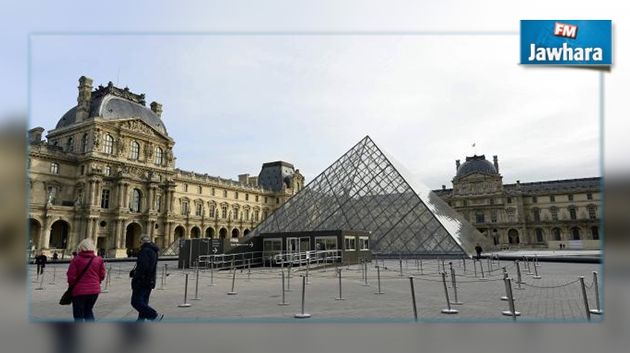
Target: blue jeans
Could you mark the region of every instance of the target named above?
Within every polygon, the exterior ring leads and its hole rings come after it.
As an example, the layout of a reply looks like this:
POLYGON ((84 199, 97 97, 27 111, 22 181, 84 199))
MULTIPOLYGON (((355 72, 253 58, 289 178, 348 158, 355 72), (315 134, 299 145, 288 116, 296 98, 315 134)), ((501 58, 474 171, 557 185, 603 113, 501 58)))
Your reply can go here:
POLYGON ((138 311, 138 321, 143 321, 147 319, 153 320, 157 317, 157 313, 154 309, 149 306, 149 300, 152 289, 148 288, 141 287, 139 288, 133 288, 132 291, 131 304, 134 309, 138 311))
POLYGON ((83 295, 73 296, 72 300, 73 312, 73 316, 75 321, 94 321, 93 308, 98 297, 98 294, 93 294, 91 295, 83 295))

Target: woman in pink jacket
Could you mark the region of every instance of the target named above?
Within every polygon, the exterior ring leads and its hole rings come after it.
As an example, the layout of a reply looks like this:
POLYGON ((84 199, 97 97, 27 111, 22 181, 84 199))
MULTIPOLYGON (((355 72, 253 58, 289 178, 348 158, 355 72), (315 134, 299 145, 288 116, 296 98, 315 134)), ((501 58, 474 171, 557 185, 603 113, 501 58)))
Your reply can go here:
POLYGON ((76 282, 74 286, 72 293, 73 316, 75 321, 94 321, 93 308, 100 292, 100 283, 104 280, 106 272, 103 259, 95 254, 95 245, 91 239, 87 238, 78 243, 78 255, 73 258, 69 266, 67 273, 68 284, 71 285, 76 282), (77 281, 77 279, 83 271, 89 265, 84 275, 77 281))

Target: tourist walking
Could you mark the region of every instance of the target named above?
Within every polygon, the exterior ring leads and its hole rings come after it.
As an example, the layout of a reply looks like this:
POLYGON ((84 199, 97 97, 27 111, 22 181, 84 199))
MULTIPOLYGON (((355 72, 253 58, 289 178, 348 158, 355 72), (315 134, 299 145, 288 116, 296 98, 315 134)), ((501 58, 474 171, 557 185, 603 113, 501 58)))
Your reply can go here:
POLYGON ((40 251, 39 256, 38 254, 35 258, 35 262, 37 266, 37 275, 39 275, 43 274, 45 268, 47 263, 47 256, 43 254, 44 253, 40 251))
POLYGON ((87 238, 78 243, 78 254, 72 259, 67 272, 67 279, 70 286, 74 285, 72 292, 72 298, 73 316, 75 321, 94 321, 93 308, 100 292, 100 283, 105 279, 106 271, 103 259, 95 253, 95 245, 91 239, 87 238))
POLYGON ((141 243, 141 247, 137 257, 135 268, 131 271, 130 276, 132 278, 131 285, 132 289, 131 304, 134 309, 138 311, 138 321, 142 321, 149 320, 153 321, 162 319, 164 315, 158 313, 149 305, 149 301, 152 289, 155 289, 157 266, 159 248, 155 244, 151 242, 151 238, 147 235, 142 235, 140 239, 141 243))
POLYGON ((477 255, 477 259, 480 260, 482 251, 483 251, 480 245, 478 243, 475 247, 476 255, 477 255))

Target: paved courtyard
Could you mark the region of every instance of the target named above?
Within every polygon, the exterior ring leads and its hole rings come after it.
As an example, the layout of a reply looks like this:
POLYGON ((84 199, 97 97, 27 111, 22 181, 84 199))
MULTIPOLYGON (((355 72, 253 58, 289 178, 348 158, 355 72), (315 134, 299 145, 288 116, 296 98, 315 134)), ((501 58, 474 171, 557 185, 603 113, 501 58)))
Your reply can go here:
MULTIPOLYGON (((517 280, 516 262, 481 259, 481 264, 468 260, 464 264, 463 260, 451 260, 455 273, 458 298, 462 305, 451 305, 459 313, 447 315, 440 312, 447 307, 441 273, 442 262, 434 259, 418 261, 412 259, 402 262, 402 277, 399 260, 378 261, 382 294, 375 294, 378 290, 376 262, 369 262, 366 286, 361 265, 341 266, 343 300, 335 300, 339 295, 339 281, 334 267, 310 269, 305 294, 305 312, 311 314, 311 319, 297 320, 294 315, 301 312, 302 284, 300 275, 306 275, 306 268, 293 268, 287 284, 290 289, 285 294, 286 306, 278 305, 282 300, 281 268, 256 268, 235 271, 234 295, 227 295, 232 289, 232 271, 199 270, 198 300, 195 300, 196 271, 177 270, 175 261, 159 262, 158 284, 151 297, 151 305, 165 315, 165 321, 174 322, 303 322, 413 322, 414 317, 409 276, 413 276, 418 315, 420 322, 493 322, 512 321, 511 317, 502 315, 502 311, 508 310, 508 302, 501 299, 506 293, 502 267, 506 267, 510 278, 517 280), (187 308, 178 307, 184 300, 185 273, 189 275, 187 308), (165 288, 161 289, 161 274, 164 263, 169 267, 165 288), (484 272, 482 279, 480 264, 484 272)), ((516 321, 586 321, 585 307, 578 276, 584 276, 591 309, 596 307, 593 271, 600 271, 600 264, 538 262, 536 269, 541 278, 535 280, 535 264, 520 263, 523 284, 512 283, 516 310, 522 313, 516 321)), ((43 280, 35 275, 35 266, 30 266, 29 281, 31 297, 30 314, 33 321, 72 320, 71 306, 59 306, 58 300, 66 288, 65 274, 68 264, 48 264, 43 280)), ((94 310, 97 321, 133 321, 137 314, 129 304, 131 292, 128 273, 134 264, 130 262, 117 262, 106 265, 111 268, 111 279, 106 292, 100 294, 94 310)), ((451 302, 455 299, 449 271, 449 261, 445 260, 447 286, 451 302)), ((592 321, 601 320, 601 315, 592 315, 592 321)))

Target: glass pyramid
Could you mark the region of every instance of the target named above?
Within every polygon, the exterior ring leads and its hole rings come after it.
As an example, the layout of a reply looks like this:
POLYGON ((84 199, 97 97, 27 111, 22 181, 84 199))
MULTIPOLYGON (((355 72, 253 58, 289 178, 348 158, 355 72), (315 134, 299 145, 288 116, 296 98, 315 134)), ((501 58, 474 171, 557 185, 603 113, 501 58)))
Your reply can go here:
POLYGON ((243 242, 264 233, 333 230, 358 230, 371 232, 370 247, 373 252, 385 255, 472 255, 476 244, 489 248, 485 237, 429 189, 414 179, 411 174, 375 145, 370 137, 366 136, 283 205, 277 209, 246 237, 243 242))

